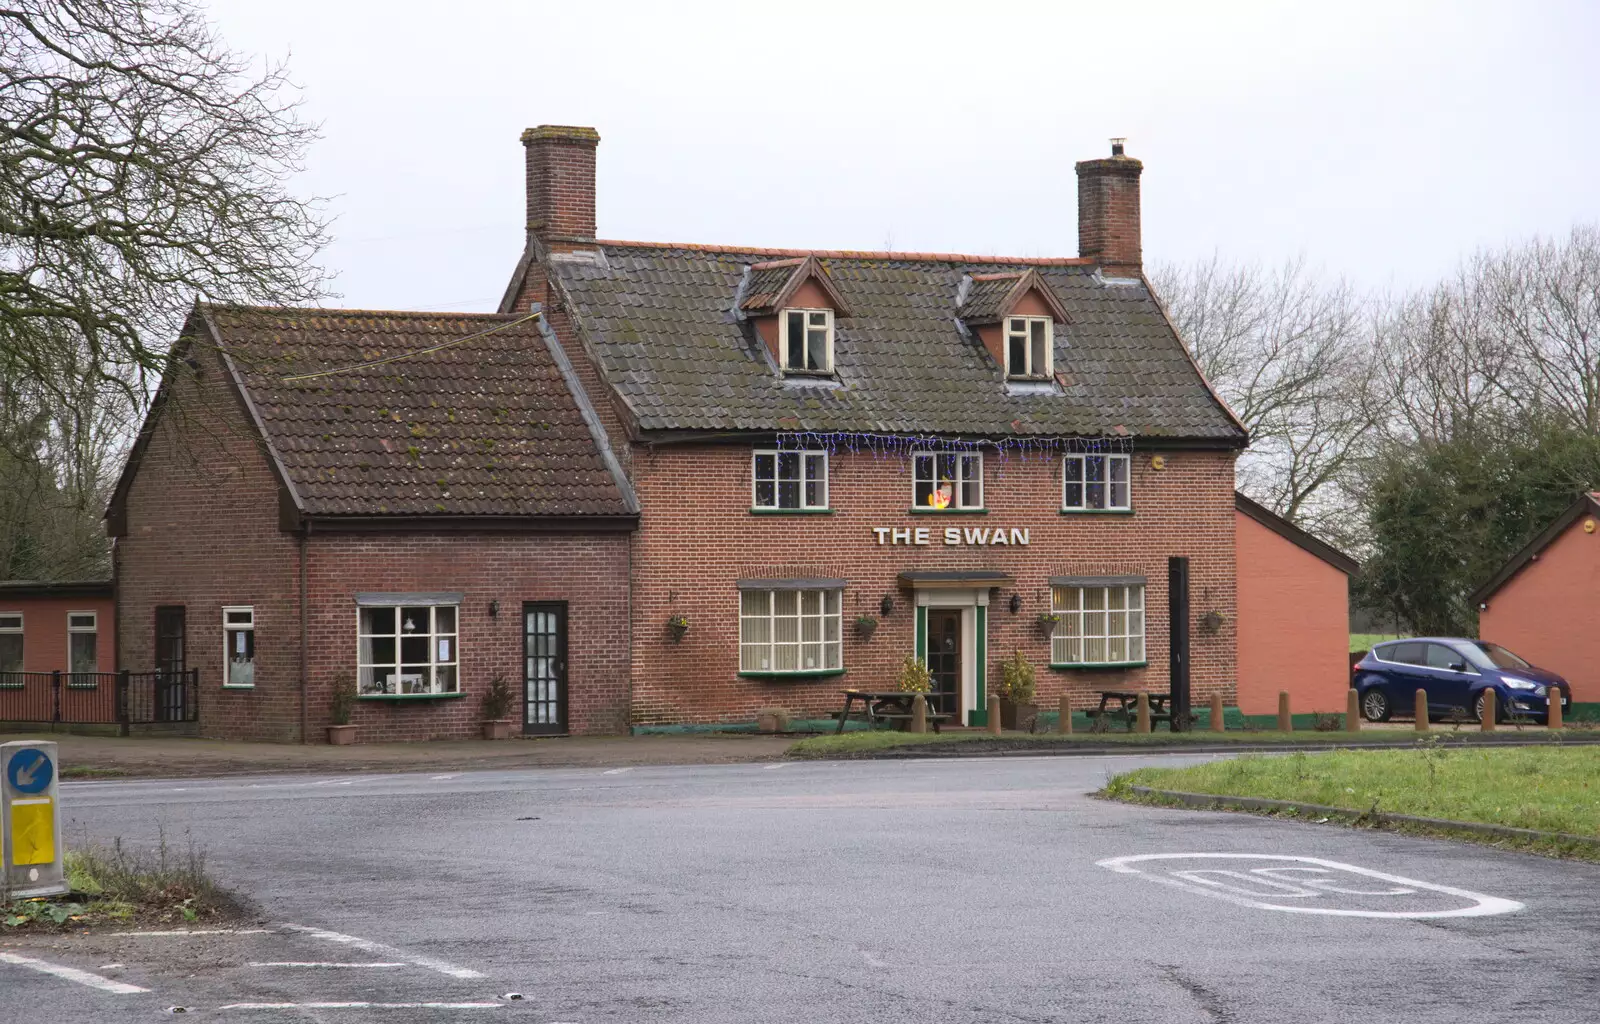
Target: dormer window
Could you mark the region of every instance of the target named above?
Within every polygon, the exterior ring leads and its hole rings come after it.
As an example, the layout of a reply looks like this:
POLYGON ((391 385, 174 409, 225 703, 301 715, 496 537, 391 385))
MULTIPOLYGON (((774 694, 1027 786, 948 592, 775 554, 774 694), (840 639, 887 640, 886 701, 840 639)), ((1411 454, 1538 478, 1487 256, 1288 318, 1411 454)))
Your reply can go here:
POLYGON ((779 318, 781 335, 779 349, 782 354, 782 368, 787 372, 827 374, 833 371, 833 311, 828 309, 784 309, 779 318))
POLYGON ((1035 316, 1011 316, 1005 318, 1006 374, 1012 378, 1048 378, 1052 372, 1052 322, 1049 317, 1035 316))

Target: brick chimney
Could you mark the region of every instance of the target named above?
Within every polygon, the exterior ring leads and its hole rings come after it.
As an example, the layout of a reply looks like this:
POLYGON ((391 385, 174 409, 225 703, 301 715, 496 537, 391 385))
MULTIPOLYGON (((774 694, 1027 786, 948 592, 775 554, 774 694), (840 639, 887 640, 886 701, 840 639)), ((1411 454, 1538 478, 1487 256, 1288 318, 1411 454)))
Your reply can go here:
POLYGON ((594 244, 596 232, 595 179, 598 132, 592 127, 543 125, 523 131, 521 137, 526 153, 527 229, 538 237, 549 251, 566 251, 594 244))
POLYGON ((1143 162, 1125 155, 1123 138, 1112 139, 1112 155, 1108 158, 1080 161, 1075 165, 1078 179, 1079 256, 1096 260, 1106 273, 1115 276, 1135 276, 1140 272, 1142 263, 1140 212, 1140 178, 1143 162))

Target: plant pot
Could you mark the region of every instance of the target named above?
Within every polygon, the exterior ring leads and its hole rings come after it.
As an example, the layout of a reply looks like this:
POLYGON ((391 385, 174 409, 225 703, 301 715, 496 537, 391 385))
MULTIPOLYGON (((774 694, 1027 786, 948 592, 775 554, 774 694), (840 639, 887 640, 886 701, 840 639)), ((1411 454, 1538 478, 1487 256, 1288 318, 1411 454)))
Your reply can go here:
POLYGON ((482 738, 486 740, 505 740, 510 738, 511 734, 512 721, 508 719, 499 719, 495 720, 485 720, 481 722, 482 738))
POLYGON ((878 626, 878 619, 867 617, 856 619, 854 625, 857 636, 864 641, 871 639, 875 632, 878 626))
POLYGON ((1002 728, 1009 731, 1025 731, 1030 733, 1034 731, 1039 711, 1039 705, 1032 703, 1020 704, 1004 698, 999 700, 1002 728))
POLYGON ((327 728, 327 740, 330 745, 349 745, 356 742, 356 726, 352 724, 336 725, 329 724, 327 728))
POLYGON ((1040 637, 1047 640, 1053 637, 1057 625, 1059 620, 1055 620, 1037 619, 1036 624, 1040 637))
POLYGON ((668 636, 671 642, 675 643, 679 643, 687 633, 689 629, 688 623, 678 623, 669 621, 667 625, 668 636))

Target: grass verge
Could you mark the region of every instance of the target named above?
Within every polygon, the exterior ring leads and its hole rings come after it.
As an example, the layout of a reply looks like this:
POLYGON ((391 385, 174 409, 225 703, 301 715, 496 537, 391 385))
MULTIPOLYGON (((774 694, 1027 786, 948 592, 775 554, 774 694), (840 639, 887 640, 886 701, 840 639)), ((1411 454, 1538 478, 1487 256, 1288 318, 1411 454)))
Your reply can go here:
MULTIPOLYGON (((1251 797, 1343 808, 1379 824, 1384 813, 1463 821, 1587 837, 1600 837, 1600 747, 1549 745, 1502 748, 1445 748, 1435 741, 1423 741, 1406 750, 1337 750, 1272 757, 1249 756, 1180 768, 1142 768, 1113 777, 1104 794, 1118 799, 1141 799, 1130 792, 1132 786, 1219 796, 1251 797)), ((1409 824, 1394 826, 1403 831, 1442 835, 1499 846, 1596 859, 1600 848, 1553 839, 1490 838, 1409 824)))
MULTIPOLYGON (((863 731, 813 737, 798 741, 788 748, 785 756, 802 759, 840 759, 914 754, 905 748, 930 748, 929 753, 938 753, 958 744, 962 753, 1014 750, 1039 750, 1129 748, 1179 748, 1191 746, 1219 746, 1288 745, 1314 747, 1330 747, 1354 743, 1412 745, 1418 741, 1414 731, 1370 729, 1358 733, 1305 731, 1234 731, 1219 733, 1200 731, 1182 733, 1154 732, 1146 734, 1124 732, 1056 734, 1007 734, 997 737, 985 732, 920 734, 892 731, 863 731)), ((1546 734, 1499 732, 1487 737, 1480 733, 1464 731, 1434 734, 1436 738, 1428 741, 1444 746, 1525 741, 1546 734)), ((1548 739, 1552 747, 1561 741, 1548 739)))
POLYGON ((79 931, 95 926, 179 927, 230 920, 243 914, 243 903, 216 883, 206 871, 205 854, 191 845, 182 852, 172 850, 163 836, 154 851, 132 850, 117 839, 110 847, 90 845, 67 852, 65 864, 72 893, 63 897, 0 900, 0 934, 22 931, 79 931))

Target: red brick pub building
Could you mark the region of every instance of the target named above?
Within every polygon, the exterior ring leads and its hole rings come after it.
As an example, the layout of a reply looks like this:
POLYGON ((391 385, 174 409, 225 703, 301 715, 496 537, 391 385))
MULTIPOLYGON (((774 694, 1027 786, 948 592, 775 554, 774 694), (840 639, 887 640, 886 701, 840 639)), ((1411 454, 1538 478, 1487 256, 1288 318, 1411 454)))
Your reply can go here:
POLYGON ((1123 154, 1079 163, 1079 257, 1039 258, 755 249, 597 240, 594 130, 550 125, 526 131, 527 245, 496 316, 198 307, 113 501, 122 665, 180 662, 202 668, 202 731, 214 736, 319 740, 333 681, 353 676, 361 694, 354 720, 364 740, 474 734, 482 692, 496 675, 513 683, 526 732, 583 732, 751 722, 763 708, 816 719, 839 707, 841 688, 891 689, 905 657, 925 658, 945 712, 982 725, 1003 660, 1018 650, 1036 666, 1041 702, 1066 692, 1086 706, 1099 688, 1167 689, 1174 663, 1191 678, 1196 704, 1221 691, 1233 703, 1236 669, 1234 460, 1248 436, 1199 373, 1140 271, 1139 162, 1123 154))

